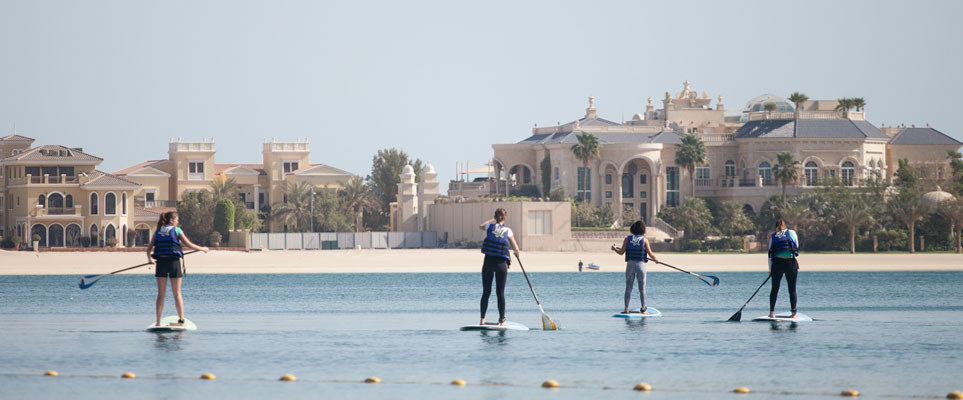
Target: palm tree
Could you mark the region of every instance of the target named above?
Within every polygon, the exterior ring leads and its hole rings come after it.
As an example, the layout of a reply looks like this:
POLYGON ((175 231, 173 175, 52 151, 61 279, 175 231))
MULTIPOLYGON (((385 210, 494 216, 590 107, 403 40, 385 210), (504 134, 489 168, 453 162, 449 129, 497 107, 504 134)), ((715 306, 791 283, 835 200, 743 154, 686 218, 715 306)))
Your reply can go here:
POLYGON ((719 206, 718 217, 715 224, 722 234, 730 237, 736 233, 751 230, 753 227, 752 221, 746 216, 742 204, 732 201, 725 201, 719 206))
POLYGON ((365 183, 363 178, 359 176, 355 176, 345 183, 339 193, 343 206, 355 214, 355 232, 363 232, 363 215, 365 207, 377 207, 378 203, 371 188, 365 183))
POLYGON ((772 112, 776 110, 777 106, 775 103, 771 102, 766 102, 763 106, 765 111, 770 112, 772 112))
POLYGON ((793 92, 788 98, 789 101, 793 102, 795 106, 795 112, 799 113, 801 104, 805 102, 809 99, 806 95, 800 92, 793 92))
POLYGON ((909 253, 915 253, 915 224, 923 215, 925 211, 920 200, 922 191, 919 184, 901 184, 897 195, 892 197, 886 204, 892 217, 896 220, 906 225, 909 230, 909 253))
POLYGON ((785 190, 787 184, 794 184, 799 176, 799 170, 800 161, 794 160, 792 154, 786 152, 777 154, 777 161, 772 168, 772 174, 780 183, 782 187, 782 199, 785 203, 785 190))
POLYGON ((856 111, 862 111, 866 104, 866 103, 865 99, 861 97, 856 97, 858 98, 853 98, 851 99, 852 103, 852 106, 856 108, 856 111))
POLYGON ((210 185, 212 195, 215 203, 222 199, 227 199, 234 200, 239 198, 238 186, 234 178, 230 178, 224 179, 224 176, 218 176, 210 185))
POLYGON ((956 252, 961 254, 961 233, 963 233, 963 200, 959 199, 954 200, 947 200, 940 203, 939 214, 951 223, 953 232, 956 238, 956 252))
POLYGON ((847 187, 834 185, 830 188, 828 193, 829 201, 832 217, 841 224, 847 227, 849 231, 850 241, 850 250, 851 254, 855 253, 855 234, 857 230, 873 222, 874 205, 867 194, 857 193, 847 187))
POLYGON ((692 196, 695 196, 695 167, 707 163, 707 153, 705 145, 699 137, 694 134, 686 134, 681 138, 681 142, 679 149, 676 153, 675 163, 680 166, 684 167, 688 173, 690 178, 692 196))
MULTIPOLYGON (((578 143, 573 145, 571 149, 577 159, 580 160, 583 166, 583 173, 582 182, 587 183, 589 178, 588 173, 589 163, 594 159, 600 157, 600 144, 599 140, 595 135, 588 133, 582 133, 577 135, 578 143)), ((582 195, 582 201, 587 202, 588 195, 582 195)), ((587 189, 587 184, 582 188, 587 189)))
POLYGON ((849 98, 841 98, 837 100, 838 104, 836 108, 837 111, 848 111, 854 107, 854 104, 853 99, 849 98))
POLYGON ((285 201, 276 203, 272 207, 271 216, 281 223, 294 227, 294 230, 302 231, 303 227, 302 222, 311 220, 311 203, 314 189, 312 185, 307 182, 300 182, 296 184, 289 182, 285 185, 284 193, 285 201))

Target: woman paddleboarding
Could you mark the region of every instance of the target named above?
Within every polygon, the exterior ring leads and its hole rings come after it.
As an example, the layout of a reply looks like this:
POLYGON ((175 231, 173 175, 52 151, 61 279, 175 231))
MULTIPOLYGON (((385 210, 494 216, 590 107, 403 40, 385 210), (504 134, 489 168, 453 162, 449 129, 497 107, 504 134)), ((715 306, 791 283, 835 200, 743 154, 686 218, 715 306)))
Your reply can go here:
POLYGON ((771 235, 768 254, 772 283, 770 295, 770 305, 769 318, 773 318, 781 279, 785 274, 791 307, 791 318, 795 318, 797 313, 797 302, 796 285, 799 266, 796 257, 798 257, 798 238, 796 232, 788 228, 784 220, 779 218, 775 225, 776 231, 771 235))
POLYGON ((169 324, 175 326, 184 325, 184 315, 183 302, 181 294, 181 279, 184 273, 183 267, 181 262, 184 255, 182 251, 182 244, 199 251, 208 252, 209 248, 193 244, 178 226, 178 213, 171 211, 162 214, 159 219, 156 230, 146 250, 148 262, 152 264, 156 261, 156 268, 155 275, 158 291, 156 303, 156 325, 160 327, 165 298, 167 281, 170 280, 172 292, 179 319, 177 323, 169 324))
POLYGON ((624 239, 621 248, 611 245, 611 250, 620 255, 625 255, 626 267, 626 277, 624 299, 624 309, 623 313, 629 313, 629 306, 634 282, 637 281, 639 289, 641 304, 640 312, 644 314, 647 310, 646 303, 645 289, 646 281, 646 262, 650 259, 658 263, 658 259, 651 250, 649 243, 643 236, 646 229, 644 222, 639 220, 631 225, 630 230, 631 235, 629 235, 624 239))
POLYGON ((482 270, 483 293, 480 303, 480 325, 485 325, 485 318, 491 293, 491 286, 493 278, 496 285, 497 305, 499 313, 499 325, 505 326, 505 297, 504 292, 507 280, 507 273, 511 261, 510 250, 514 252, 515 256, 519 257, 519 249, 513 235, 512 230, 504 225, 507 215, 506 209, 498 208, 494 214, 494 218, 482 223, 479 228, 486 232, 481 251, 485 254, 482 270))

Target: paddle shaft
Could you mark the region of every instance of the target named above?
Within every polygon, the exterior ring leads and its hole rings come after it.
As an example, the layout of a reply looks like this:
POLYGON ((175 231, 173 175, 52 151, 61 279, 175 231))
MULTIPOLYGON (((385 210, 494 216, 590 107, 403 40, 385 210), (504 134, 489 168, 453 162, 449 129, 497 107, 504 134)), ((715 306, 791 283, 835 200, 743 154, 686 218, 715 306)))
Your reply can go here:
POLYGON ((537 305, 541 306, 537 296, 530 281, 519 257, 516 254, 516 260, 517 260, 525 278, 536 301, 537 305))
POLYGON ((768 275, 766 279, 756 290, 752 295, 744 304, 734 316, 737 315, 741 315, 741 313, 745 307, 749 304, 754 297, 769 280, 771 278, 771 274, 769 275, 768 275))
POLYGON ((658 261, 656 261, 656 263, 661 265, 666 266, 679 271, 682 272, 695 276, 700 277, 702 277, 702 275, 684 270, 665 263, 658 261))

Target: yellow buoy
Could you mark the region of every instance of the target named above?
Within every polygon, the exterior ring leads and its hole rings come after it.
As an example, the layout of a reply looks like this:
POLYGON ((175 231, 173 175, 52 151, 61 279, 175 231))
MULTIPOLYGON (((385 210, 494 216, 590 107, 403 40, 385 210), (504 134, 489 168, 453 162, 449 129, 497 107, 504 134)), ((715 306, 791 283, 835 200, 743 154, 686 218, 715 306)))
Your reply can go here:
POLYGON ((640 391, 649 391, 652 389, 651 385, 650 385, 646 383, 640 383, 636 385, 635 385, 633 389, 633 390, 640 391))
POLYGON ((126 372, 121 375, 122 378, 132 379, 137 377, 136 376, 134 373, 130 372, 126 372))
POLYGON ((551 379, 544 381, 541 386, 544 388, 557 388, 559 387, 559 383, 554 380, 551 379))
POLYGON ((289 374, 284 374, 281 378, 280 376, 280 381, 296 381, 297 378, 293 375, 289 374))
POLYGON ((460 386, 465 386, 467 382, 461 379, 456 379, 451 382, 451 385, 460 386))
POLYGON ((373 377, 369 377, 364 380, 365 383, 380 383, 381 381, 381 379, 377 377, 371 376, 373 377))
POLYGON ((947 394, 946 398, 949 399, 963 399, 963 392, 958 391, 954 391, 947 394))
POLYGON ((856 390, 849 389, 847 390, 843 390, 841 393, 842 396, 851 397, 858 397, 860 393, 856 390))
POLYGON ((49 370, 44 373, 45 376, 50 376, 54 377, 59 376, 58 372, 51 370, 49 370))
POLYGON ((200 379, 207 380, 215 380, 216 378, 217 377, 213 374, 209 373, 205 373, 200 376, 200 379))
POLYGON ((749 389, 745 387, 738 387, 733 390, 734 393, 744 394, 747 393, 750 393, 750 389, 749 389))

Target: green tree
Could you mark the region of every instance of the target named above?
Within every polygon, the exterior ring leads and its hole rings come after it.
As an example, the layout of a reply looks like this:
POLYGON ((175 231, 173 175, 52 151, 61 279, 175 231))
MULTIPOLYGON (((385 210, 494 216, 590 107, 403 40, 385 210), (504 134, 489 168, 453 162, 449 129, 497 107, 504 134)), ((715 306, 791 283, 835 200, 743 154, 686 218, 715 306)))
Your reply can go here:
POLYGON ((833 219, 848 230, 851 254, 855 253, 855 238, 857 230, 872 223, 873 221, 873 212, 874 204, 869 196, 861 191, 854 190, 842 185, 833 185, 826 189, 826 192, 833 219))
POLYGON ((411 162, 408 154, 395 148, 379 150, 373 158, 371 173, 368 177, 374 195, 378 200, 381 208, 379 213, 370 213, 365 224, 374 229, 387 229, 390 215, 390 203, 396 201, 398 184, 400 183, 400 176, 404 167, 410 164, 414 170, 416 182, 420 182, 421 176, 422 163, 420 159, 411 162))
POLYGON ((541 176, 541 197, 548 197, 550 193, 551 187, 551 162, 550 157, 547 152, 540 164, 541 176))
POLYGON ((341 192, 326 188, 315 189, 314 201, 313 224, 319 232, 343 232, 354 231, 355 223, 351 222, 355 215, 351 210, 348 210, 342 203, 341 192))
POLYGON ((865 99, 861 97, 856 97, 858 98, 853 98, 851 99, 852 103, 852 106, 856 108, 856 111, 863 111, 864 107, 865 107, 866 103, 865 99))
POLYGON ((851 110, 854 106, 854 100, 851 98, 841 98, 837 100, 838 104, 836 108, 837 111, 847 111, 851 110))
POLYGON ((213 224, 214 231, 220 233, 222 238, 226 240, 229 237, 230 231, 234 230, 235 204, 230 198, 222 198, 216 202, 213 224))
POLYGON ((720 204, 718 211, 718 215, 715 220, 715 225, 720 232, 727 236, 732 236, 739 233, 750 231, 753 227, 752 221, 746 216, 740 203, 732 201, 725 201, 720 204))
POLYGON ((313 195, 313 187, 307 182, 298 182, 297 184, 289 182, 285 185, 284 192, 284 201, 276 203, 272 205, 272 218, 276 218, 278 222, 289 226, 294 231, 306 231, 310 230, 312 197, 313 195))
POLYGON ((234 200, 240 198, 239 193, 238 186, 234 178, 230 178, 224 179, 223 177, 219 177, 211 183, 210 188, 213 200, 216 202, 222 199, 229 199, 234 200))
MULTIPOLYGON (((595 135, 588 133, 582 133, 577 135, 577 139, 579 143, 573 145, 571 149, 577 159, 582 163, 583 169, 583 175, 587 175, 590 162, 594 159, 600 157, 600 143, 598 139, 595 135)), ((589 176, 582 176, 582 182, 588 182, 589 176)), ((583 202, 587 202, 587 197, 579 193, 583 202)))
POLYGON ((806 95, 800 92, 793 92, 788 98, 788 100, 794 103, 796 112, 800 111, 800 106, 809 99, 806 95))
POLYGON ((954 193, 957 197, 963 197, 963 154, 954 150, 947 150, 948 157, 950 161, 950 166, 952 170, 952 183, 949 188, 950 192, 954 193))
POLYGON ((917 173, 908 163, 907 159, 901 159, 899 162, 899 168, 896 173, 899 178, 899 182, 897 186, 897 193, 888 200, 887 205, 888 210, 893 219, 905 225, 909 231, 909 249, 910 253, 915 253, 915 227, 916 223, 924 215, 925 211, 921 202, 921 197, 923 192, 922 185, 918 178, 917 173))
POLYGON ((794 159, 791 153, 785 152, 777 153, 777 162, 772 167, 772 174, 780 183, 782 187, 782 200, 785 201, 785 197, 786 185, 795 183, 799 177, 799 168, 800 162, 794 159))
POLYGON ((671 225, 683 228, 685 232, 685 237, 691 239, 704 239, 706 235, 713 233, 713 228, 712 224, 713 220, 711 212, 703 199, 693 197, 689 197, 676 207, 666 207, 658 216, 671 225))
POLYGON ((378 201, 375 197, 370 186, 359 176, 355 176, 343 185, 342 189, 339 192, 339 197, 345 210, 351 213, 354 217, 354 225, 356 233, 364 231, 364 210, 367 208, 374 208, 379 205, 378 201))
POLYGON ((937 213, 947 222, 951 223, 951 227, 956 240, 955 247, 957 253, 961 253, 961 233, 963 233, 963 199, 958 198, 955 200, 949 200, 941 202, 937 213))
POLYGON ((772 112, 776 110, 777 109, 777 105, 775 103, 771 102, 765 102, 763 106, 765 111, 770 112, 772 112))
POLYGON ((690 178, 691 194, 694 198, 695 194, 695 167, 703 165, 707 162, 707 151, 705 145, 699 137, 693 134, 687 134, 682 136, 680 144, 675 156, 675 163, 686 170, 690 178))
POLYGON ((189 192, 183 195, 182 199, 177 204, 177 210, 180 222, 179 225, 188 237, 200 241, 207 240, 213 230, 214 208, 215 203, 210 192, 205 190, 194 192, 189 192))

